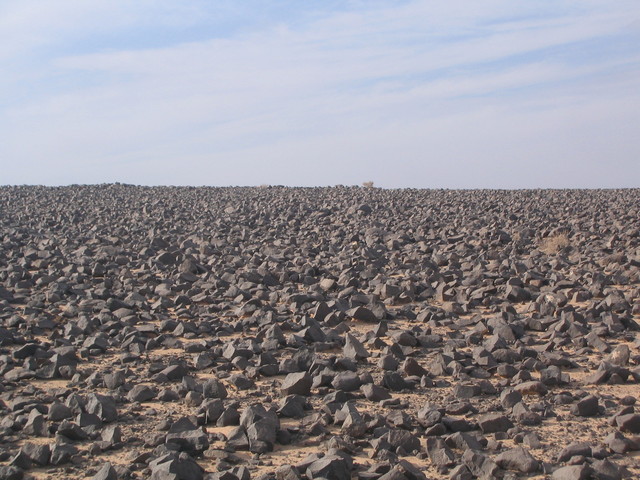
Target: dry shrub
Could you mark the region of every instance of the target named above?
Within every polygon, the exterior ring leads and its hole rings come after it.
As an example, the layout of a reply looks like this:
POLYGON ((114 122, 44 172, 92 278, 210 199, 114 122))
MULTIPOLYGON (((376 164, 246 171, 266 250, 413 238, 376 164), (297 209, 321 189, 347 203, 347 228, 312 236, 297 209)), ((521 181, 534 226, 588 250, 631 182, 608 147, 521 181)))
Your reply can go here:
POLYGON ((566 248, 570 246, 570 241, 567 233, 558 233, 542 239, 539 245, 539 250, 547 254, 555 254, 566 248))
POLYGON ((373 188, 374 186, 374 182, 372 181, 367 181, 362 183, 363 187, 368 188, 373 188))

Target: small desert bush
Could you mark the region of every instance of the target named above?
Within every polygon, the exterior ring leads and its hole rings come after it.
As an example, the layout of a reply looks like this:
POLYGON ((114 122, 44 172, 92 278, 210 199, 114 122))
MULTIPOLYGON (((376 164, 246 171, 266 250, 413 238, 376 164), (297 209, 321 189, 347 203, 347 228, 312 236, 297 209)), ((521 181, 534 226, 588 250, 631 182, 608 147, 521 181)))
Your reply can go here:
POLYGON ((539 246, 539 250, 547 254, 555 254, 559 252, 565 248, 570 246, 570 241, 567 233, 557 233, 544 238, 540 241, 539 246))
POLYGON ((362 183, 362 184, 364 188, 373 188, 374 186, 374 182, 372 181, 366 181, 362 183))

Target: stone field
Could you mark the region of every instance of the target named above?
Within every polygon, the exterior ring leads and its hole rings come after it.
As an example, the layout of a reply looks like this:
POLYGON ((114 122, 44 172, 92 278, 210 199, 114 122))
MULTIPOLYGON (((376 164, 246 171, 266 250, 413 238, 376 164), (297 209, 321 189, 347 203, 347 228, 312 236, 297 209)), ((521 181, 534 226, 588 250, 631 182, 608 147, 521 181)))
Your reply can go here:
POLYGON ((322 188, 258 187, 147 187, 113 184, 63 187, 0 186, 0 479, 308 480, 543 479, 568 480, 640 478, 640 190, 393 190, 342 186, 322 188))

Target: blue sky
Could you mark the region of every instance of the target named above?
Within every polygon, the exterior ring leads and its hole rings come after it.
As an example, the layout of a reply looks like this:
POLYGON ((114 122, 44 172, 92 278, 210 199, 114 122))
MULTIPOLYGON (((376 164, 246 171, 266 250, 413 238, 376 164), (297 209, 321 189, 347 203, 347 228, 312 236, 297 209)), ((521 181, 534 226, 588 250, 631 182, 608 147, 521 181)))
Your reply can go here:
POLYGON ((149 185, 357 185, 369 180, 382 187, 462 188, 602 188, 640 187, 640 4, 637 0, 597 1, 350 1, 2 0, 0 12, 0 184, 64 184, 118 182, 149 185))

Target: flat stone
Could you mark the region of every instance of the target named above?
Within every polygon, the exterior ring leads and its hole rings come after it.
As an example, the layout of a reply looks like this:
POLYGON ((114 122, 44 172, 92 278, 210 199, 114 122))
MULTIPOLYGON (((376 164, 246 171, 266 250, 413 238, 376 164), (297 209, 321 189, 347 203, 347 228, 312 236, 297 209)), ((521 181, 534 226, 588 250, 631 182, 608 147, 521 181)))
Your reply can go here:
POLYGON ((640 414, 628 414, 624 415, 616 416, 616 424, 621 431, 636 434, 640 434, 640 414))
POLYGON ((118 480, 117 474, 115 470, 110 462, 105 462, 98 471, 92 478, 92 480, 118 480))
POLYGON ((157 390, 149 386, 145 385, 135 385, 127 394, 127 399, 132 402, 146 402, 154 399, 157 394, 157 390))
POLYGON ((497 413, 490 413, 482 416, 478 419, 478 423, 483 433, 505 432, 514 426, 513 422, 509 418, 504 415, 497 413))
POLYGON ((335 376, 331 383, 331 384, 336 390, 340 390, 345 392, 349 392, 357 390, 362 386, 362 382, 359 376, 355 372, 349 371, 341 372, 335 376))
POLYGON ((586 480, 591 478, 591 474, 592 470, 588 465, 571 465, 569 466, 565 466, 558 469, 553 472, 552 477, 553 480, 586 480))
POLYGON ((548 392, 548 388, 541 382, 537 381, 528 381, 519 384, 514 387, 515 390, 524 395, 544 395, 548 392))
POLYGON ((566 461, 575 456, 592 457, 592 448, 590 444, 585 442, 575 442, 568 445, 562 449, 558 455, 557 461, 561 463, 566 461))

